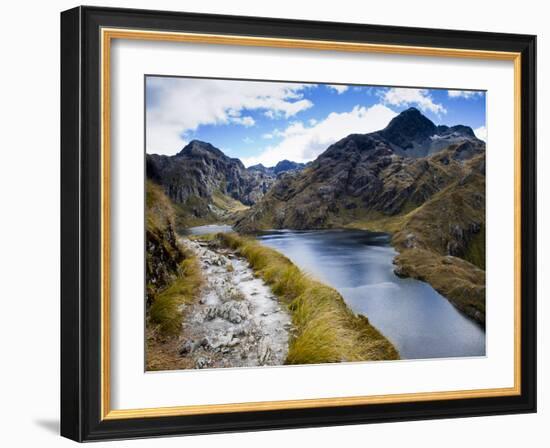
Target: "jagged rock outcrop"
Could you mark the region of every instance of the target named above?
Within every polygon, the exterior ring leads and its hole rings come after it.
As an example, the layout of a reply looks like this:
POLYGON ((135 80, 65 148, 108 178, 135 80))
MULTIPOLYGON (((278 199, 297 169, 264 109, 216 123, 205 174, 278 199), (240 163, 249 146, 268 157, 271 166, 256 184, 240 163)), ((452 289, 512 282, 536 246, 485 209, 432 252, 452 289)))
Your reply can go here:
POLYGON ((460 145, 464 143, 469 143, 472 150, 477 149, 484 149, 484 142, 478 140, 470 126, 458 125, 450 127, 443 125, 437 126, 417 109, 413 107, 402 112, 390 122, 386 128, 373 134, 377 138, 385 140, 396 154, 411 157, 426 157, 452 145, 460 145))
POLYGON ((227 195, 246 204, 252 204, 249 196, 253 186, 248 178, 246 169, 240 160, 228 157, 222 151, 208 143, 194 140, 184 147, 179 153, 174 156, 147 155, 147 176, 163 186, 170 199, 177 204, 184 204, 191 198, 210 198, 217 192, 227 195))

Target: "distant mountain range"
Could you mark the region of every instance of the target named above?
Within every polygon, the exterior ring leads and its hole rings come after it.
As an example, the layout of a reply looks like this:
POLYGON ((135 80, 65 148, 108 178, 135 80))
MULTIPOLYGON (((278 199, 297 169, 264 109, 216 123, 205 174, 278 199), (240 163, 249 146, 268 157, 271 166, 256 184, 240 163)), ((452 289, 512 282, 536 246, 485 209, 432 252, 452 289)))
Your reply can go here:
POLYGON ((168 197, 176 204, 181 225, 229 220, 239 232, 254 232, 267 229, 317 229, 350 227, 392 232, 392 243, 399 253, 395 260, 397 274, 426 280, 466 314, 483 324, 485 315, 485 143, 477 138, 470 127, 436 125, 415 108, 410 108, 397 115, 385 129, 367 134, 352 134, 331 145, 313 161, 305 165, 285 160, 272 167, 256 165, 246 169, 240 160, 228 157, 208 143, 192 141, 175 156, 147 155, 147 177, 162 186, 168 197))
POLYGON ((249 171, 259 171, 265 174, 271 174, 276 176, 282 173, 293 171, 299 171, 305 168, 306 164, 302 163, 293 162, 285 159, 279 162, 273 167, 266 167, 262 164, 253 165, 248 168, 249 171))

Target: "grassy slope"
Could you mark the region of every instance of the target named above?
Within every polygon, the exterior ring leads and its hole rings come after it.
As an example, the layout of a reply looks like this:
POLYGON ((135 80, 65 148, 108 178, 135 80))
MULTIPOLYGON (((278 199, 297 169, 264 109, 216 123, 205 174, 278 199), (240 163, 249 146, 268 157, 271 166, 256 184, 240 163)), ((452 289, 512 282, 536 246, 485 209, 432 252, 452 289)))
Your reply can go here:
POLYGON ((160 291, 155 297, 149 311, 149 316, 151 323, 158 325, 158 332, 164 336, 175 336, 180 332, 183 315, 181 311, 181 306, 185 304, 190 304, 196 296, 202 281, 201 273, 199 264, 195 256, 189 252, 185 251, 184 259, 179 265, 179 272, 177 278, 166 288, 160 291))
POLYGON ((444 190, 414 212, 404 221, 403 228, 393 236, 393 241, 400 254, 395 260, 402 274, 427 281, 437 290, 446 297, 460 310, 481 324, 485 324, 485 273, 482 262, 485 258, 485 241, 483 232, 484 226, 476 233, 466 238, 461 257, 446 255, 447 252, 440 236, 449 227, 458 223, 461 228, 467 228, 468 224, 465 220, 473 217, 479 222, 484 223, 484 208, 477 208, 474 196, 486 188, 480 178, 465 185, 455 184, 444 190), (409 234, 417 235, 417 240, 411 246, 409 234), (478 261, 478 265, 467 261, 468 257, 473 261, 478 261))
POLYGON ((266 247, 251 239, 232 234, 219 234, 218 238, 223 244, 236 250, 248 260, 254 270, 273 290, 288 307, 292 315, 292 319, 296 332, 290 343, 287 364, 305 364, 350 361, 379 360, 390 360, 399 358, 397 350, 376 328, 370 325, 366 317, 354 314, 346 305, 343 299, 337 291, 304 275, 290 260, 274 250, 266 247))
POLYGON ((335 161, 328 158, 303 170, 298 176, 287 176, 279 179, 268 193, 254 206, 237 221, 236 230, 242 233, 248 233, 275 228, 304 229, 340 228, 353 223, 384 216, 407 213, 422 204, 427 198, 462 176, 464 167, 462 163, 452 159, 454 147, 429 157, 418 159, 402 159, 394 156, 389 164, 370 162, 346 163, 335 161), (376 185, 374 194, 367 189, 360 193, 361 189, 370 184, 376 185))
POLYGON ((247 210, 249 207, 243 204, 239 201, 224 194, 218 190, 213 193, 211 198, 190 197, 185 204, 172 204, 175 215, 175 221, 178 229, 182 229, 190 227, 225 222, 233 222, 236 215, 247 210))
POLYGON ((486 250, 485 246, 486 240, 485 229, 485 225, 482 225, 480 230, 470 241, 464 255, 464 259, 469 262, 473 264, 483 270, 487 269, 486 268, 486 250))
POLYGON ((199 264, 195 256, 178 244, 174 230, 175 214, 171 202, 164 194, 160 186, 148 181, 146 187, 146 241, 147 247, 146 262, 147 282, 146 286, 147 294, 146 354, 147 370, 161 370, 179 368, 184 368, 177 356, 177 339, 183 318, 182 305, 193 301, 199 291, 202 280, 199 264))
POLYGON ((180 274, 173 283, 164 290, 157 294, 152 305, 149 310, 147 319, 146 340, 146 370, 150 371, 159 370, 168 370, 188 368, 186 361, 179 357, 177 352, 179 341, 178 337, 184 315, 183 305, 192 303, 196 298, 202 283, 201 270, 196 258, 189 253, 186 258, 180 265, 180 274))

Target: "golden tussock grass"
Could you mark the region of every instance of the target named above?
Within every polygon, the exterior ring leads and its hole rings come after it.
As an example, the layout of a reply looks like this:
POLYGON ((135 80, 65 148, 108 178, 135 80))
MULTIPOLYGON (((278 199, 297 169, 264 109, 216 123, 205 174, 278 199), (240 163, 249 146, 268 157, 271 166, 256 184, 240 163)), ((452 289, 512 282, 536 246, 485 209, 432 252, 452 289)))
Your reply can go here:
POLYGON ((457 308, 482 325, 485 325, 485 272, 472 264, 458 257, 442 256, 428 250, 414 248, 403 250, 396 258, 395 262, 398 267, 401 275, 418 279, 427 282, 436 290, 445 297, 457 308))
POLYGON ((146 184, 146 228, 163 230, 170 226, 174 226, 175 213, 171 202, 164 192, 161 186, 147 179, 146 184))
POLYGON ((179 336, 184 315, 183 306, 191 303, 198 297, 203 280, 197 258, 189 252, 183 251, 186 257, 180 264, 179 275, 174 282, 155 296, 153 302, 148 311, 146 330, 146 371, 183 369, 190 368, 189 360, 177 356, 177 350, 180 342, 179 336))
POLYGON ((199 291, 202 280, 201 270, 198 262, 195 256, 189 252, 185 252, 186 258, 179 264, 180 274, 176 280, 165 289, 158 293, 155 297, 149 311, 149 318, 152 323, 158 325, 160 335, 165 336, 175 336, 180 330, 183 317, 182 310, 182 305, 191 303, 194 299, 199 291))

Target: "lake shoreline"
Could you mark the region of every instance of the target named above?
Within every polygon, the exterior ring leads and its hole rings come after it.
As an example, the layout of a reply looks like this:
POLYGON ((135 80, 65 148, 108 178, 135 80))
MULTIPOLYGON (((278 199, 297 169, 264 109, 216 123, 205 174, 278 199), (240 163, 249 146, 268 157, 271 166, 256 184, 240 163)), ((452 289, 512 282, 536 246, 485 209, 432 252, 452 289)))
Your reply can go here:
MULTIPOLYGON (((405 275, 400 269, 400 260, 401 254, 395 244, 394 234, 380 230, 374 231, 366 229, 330 228, 301 230, 279 229, 255 232, 254 236, 264 245, 266 236, 271 239, 280 240, 298 238, 308 240, 320 239, 329 241, 334 238, 346 240, 346 235, 355 233, 359 240, 347 245, 344 254, 359 251, 359 259, 365 253, 365 249, 372 251, 369 247, 380 247, 387 255, 384 269, 391 270, 391 276, 396 278, 390 282, 406 288, 414 287, 410 294, 402 293, 410 296, 410 300, 396 299, 374 290, 366 289, 363 295, 352 289, 337 288, 346 298, 346 302, 354 311, 367 315, 383 333, 393 341, 405 340, 397 345, 399 350, 405 359, 416 359, 465 356, 483 356, 485 352, 485 335, 484 326, 465 312, 430 282, 419 275, 405 275), (383 311, 382 317, 362 305, 357 303, 357 294, 360 298, 373 296, 369 300, 376 302, 387 301, 401 303, 389 314, 399 316, 400 308, 416 313, 414 318, 420 322, 416 327, 409 322, 404 323, 416 340, 422 341, 417 345, 443 344, 437 340, 430 342, 430 338, 422 334, 431 330, 441 333, 442 339, 451 339, 448 333, 438 321, 448 322, 456 333, 457 342, 447 341, 451 349, 421 350, 406 342, 407 338, 402 335, 400 329, 392 330, 393 325, 385 315, 390 312, 383 311), (440 297, 426 309, 423 303, 430 301, 426 298, 435 294, 440 297), (444 314, 445 318, 435 317, 433 307, 444 314), (356 297, 350 304, 348 294, 356 297), (464 349, 459 342, 465 338, 464 349), (410 305, 418 302, 418 306, 410 305), (368 238, 368 243, 362 240, 368 238), (396 331, 398 336, 392 336, 396 331), (386 245, 388 249, 382 249, 386 245)), ((316 276, 326 282, 326 275, 331 272, 316 276)), ((281 251, 277 244, 268 246, 281 251)), ((224 225, 225 231, 232 230, 230 226, 224 225)), ((293 254, 282 251, 287 257, 293 254)), ((328 285, 335 286, 334 282, 328 281, 328 285)), ((208 227, 200 227, 199 233, 208 227)), ((323 250, 317 256, 322 258, 323 250)), ((303 262, 297 265, 303 268, 303 262)), ((397 316, 391 318, 400 320, 397 316)), ((308 250, 307 246, 302 252, 308 250)))
POLYGON ((291 313, 295 332, 290 344, 286 364, 315 364, 333 362, 392 360, 400 359, 399 352, 389 339, 371 324, 367 316, 363 314, 357 314, 350 309, 341 295, 333 288, 306 275, 285 255, 252 239, 240 236, 235 233, 220 233, 216 237, 224 246, 232 248, 247 259, 256 275, 262 278, 288 307, 291 313))

